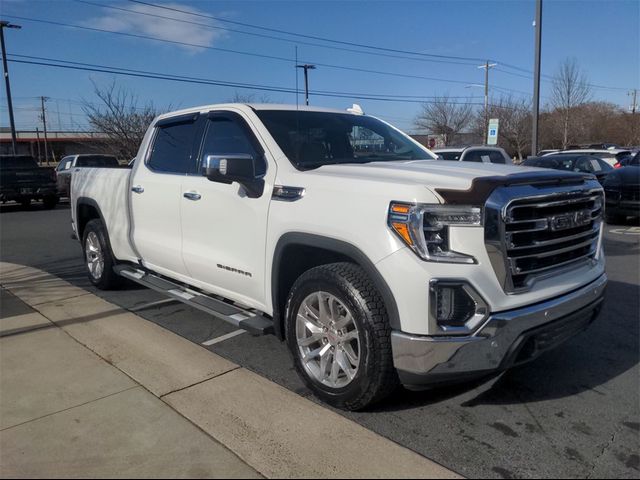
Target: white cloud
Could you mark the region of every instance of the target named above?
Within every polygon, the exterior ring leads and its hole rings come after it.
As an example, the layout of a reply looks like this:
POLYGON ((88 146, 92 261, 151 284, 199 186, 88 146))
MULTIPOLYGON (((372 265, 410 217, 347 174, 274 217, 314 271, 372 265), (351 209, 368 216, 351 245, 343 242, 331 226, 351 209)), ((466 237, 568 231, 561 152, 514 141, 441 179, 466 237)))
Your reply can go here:
MULTIPOLYGON (((178 12, 158 9, 147 5, 130 5, 126 8, 140 13, 134 13, 110 9, 105 9, 105 15, 87 20, 84 24, 89 27, 153 37, 171 41, 204 46, 212 46, 214 42, 224 36, 224 31, 190 23, 180 22, 161 17, 169 17, 180 20, 216 26, 212 20, 178 12)), ((181 4, 166 3, 161 5, 168 7, 199 14, 207 13, 181 4)), ((202 52, 203 48, 186 45, 174 45, 191 53, 202 52)))

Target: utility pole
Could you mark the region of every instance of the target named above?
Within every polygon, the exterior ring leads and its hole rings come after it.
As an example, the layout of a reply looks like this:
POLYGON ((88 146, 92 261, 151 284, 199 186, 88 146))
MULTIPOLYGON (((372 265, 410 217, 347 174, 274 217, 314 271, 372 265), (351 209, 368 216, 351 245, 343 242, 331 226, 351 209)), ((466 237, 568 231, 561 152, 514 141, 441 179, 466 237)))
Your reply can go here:
POLYGON ((0 21, 0 40, 3 65, 3 71, 5 82, 10 123, 12 139, 12 146, 13 154, 17 156, 17 141, 14 118, 11 94, 9 76, 6 53, 4 35, 4 28, 21 29, 21 26, 10 23, 6 21, 0 21))
POLYGON ((535 34, 534 76, 533 110, 532 115, 532 131, 531 154, 533 156, 537 155, 538 147, 539 106, 540 101, 539 97, 540 93, 540 73, 541 51, 542 8, 542 0, 536 0, 536 17, 534 22, 535 34))
POLYGON ((489 69, 498 65, 495 63, 491 63, 487 60, 485 64, 477 67, 485 69, 485 82, 484 87, 485 91, 484 98, 484 107, 485 125, 485 129, 484 140, 483 144, 487 144, 489 121, 488 101, 489 97, 489 69))
POLYGON ((38 157, 38 162, 40 165, 41 161, 41 152, 40 141, 39 130, 37 126, 36 128, 37 147, 38 157))
POLYGON ((45 161, 47 165, 49 164, 48 153, 47 125, 46 120, 45 103, 49 98, 41 95, 41 117, 43 124, 44 139, 44 143, 45 161))
POLYGON ((309 98, 308 77, 308 70, 311 70, 316 69, 316 66, 311 64, 305 64, 301 65, 296 65, 296 68, 300 68, 304 69, 305 87, 305 100, 307 107, 309 104, 309 98))
POLYGON ((632 115, 636 113, 637 109, 637 89, 634 89, 630 91, 629 90, 628 95, 632 97, 632 103, 630 107, 630 108, 632 115))

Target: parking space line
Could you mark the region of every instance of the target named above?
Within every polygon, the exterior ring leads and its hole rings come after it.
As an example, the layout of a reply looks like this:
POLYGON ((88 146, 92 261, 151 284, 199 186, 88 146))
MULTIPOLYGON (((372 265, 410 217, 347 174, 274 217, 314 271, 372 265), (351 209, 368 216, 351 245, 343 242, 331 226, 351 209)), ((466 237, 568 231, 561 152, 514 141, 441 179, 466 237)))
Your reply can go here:
POLYGON ((172 298, 167 298, 169 299, 164 299, 148 303, 129 309, 130 312, 136 312, 157 306, 166 304, 177 303, 181 303, 177 300, 172 298))
POLYGON ((228 334, 203 342, 202 345, 206 346, 210 346, 224 341, 242 334, 247 332, 245 331, 247 330, 239 329, 228 334))

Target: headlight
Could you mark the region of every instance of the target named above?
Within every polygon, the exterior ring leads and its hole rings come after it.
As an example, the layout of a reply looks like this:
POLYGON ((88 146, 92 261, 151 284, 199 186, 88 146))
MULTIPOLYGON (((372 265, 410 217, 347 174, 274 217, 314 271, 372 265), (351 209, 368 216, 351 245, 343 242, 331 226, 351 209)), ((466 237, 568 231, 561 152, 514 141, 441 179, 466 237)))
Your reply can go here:
POLYGON ((476 262, 473 257, 456 252, 450 250, 449 237, 449 227, 453 225, 475 227, 482 226, 482 207, 430 204, 412 204, 396 202, 392 202, 388 214, 388 225, 421 259, 428 261, 471 264, 476 262))

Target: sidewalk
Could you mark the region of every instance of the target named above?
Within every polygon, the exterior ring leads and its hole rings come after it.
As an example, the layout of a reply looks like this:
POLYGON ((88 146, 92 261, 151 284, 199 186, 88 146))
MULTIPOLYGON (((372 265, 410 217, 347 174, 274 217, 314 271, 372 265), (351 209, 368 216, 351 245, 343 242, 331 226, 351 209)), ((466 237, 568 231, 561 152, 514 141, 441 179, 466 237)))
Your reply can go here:
POLYGON ((228 478, 355 477, 454 478, 458 475, 332 412, 226 360, 158 326, 44 272, 27 267, 0 262, 0 477, 203 477, 228 478))

